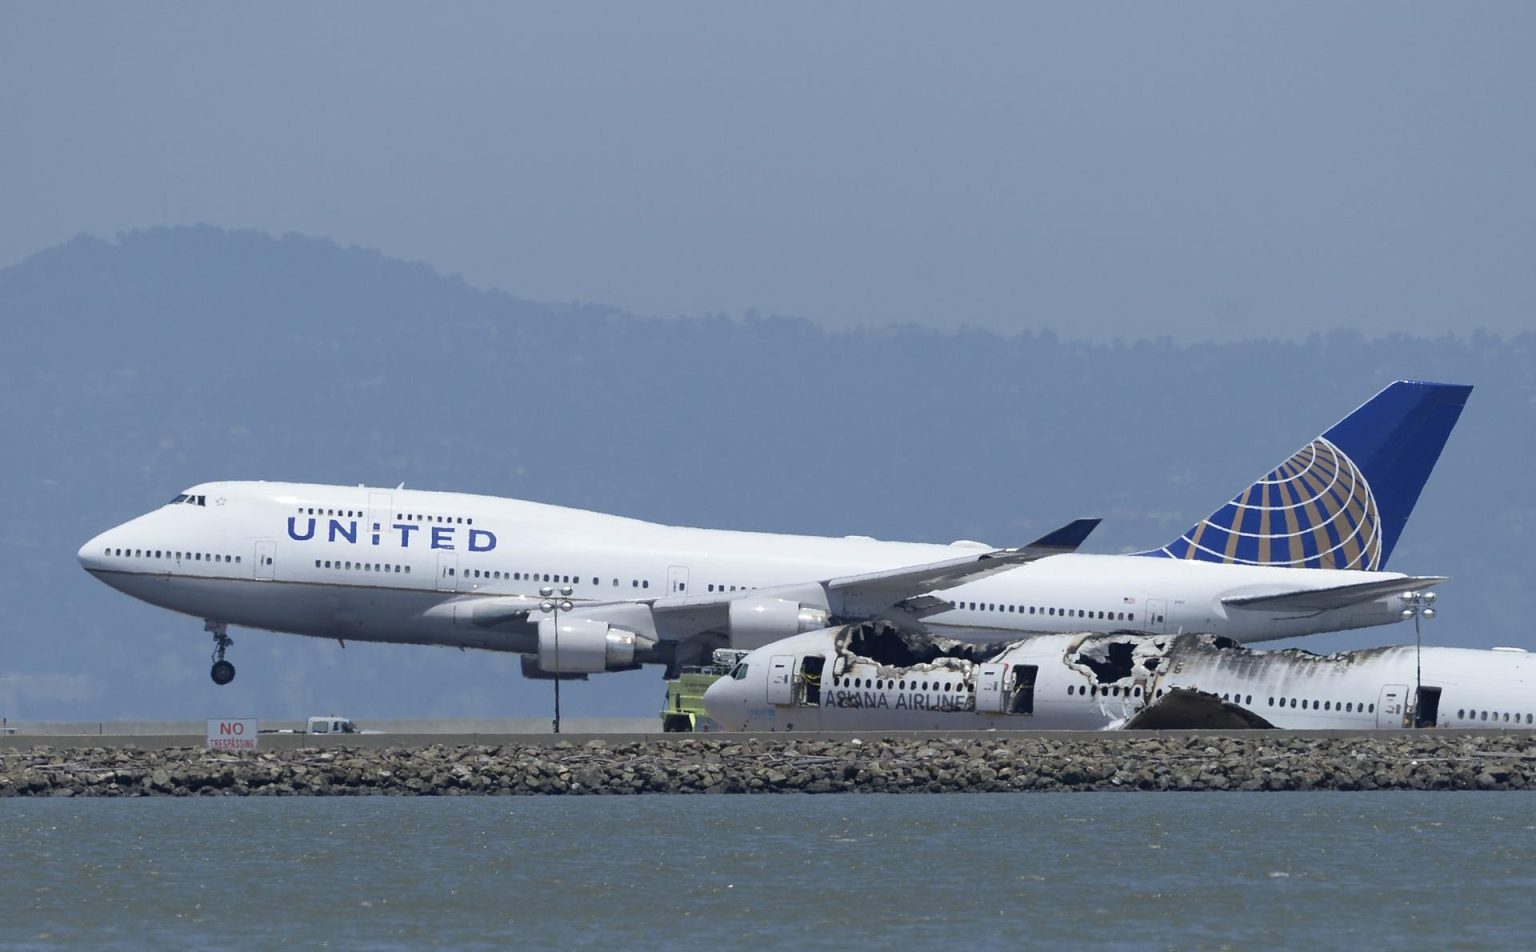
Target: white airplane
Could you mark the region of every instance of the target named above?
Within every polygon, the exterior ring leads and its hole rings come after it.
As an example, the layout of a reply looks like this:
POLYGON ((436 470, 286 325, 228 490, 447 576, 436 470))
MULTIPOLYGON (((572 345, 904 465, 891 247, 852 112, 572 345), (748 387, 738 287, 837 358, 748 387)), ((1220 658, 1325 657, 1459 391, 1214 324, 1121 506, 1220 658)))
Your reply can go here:
POLYGON ((887 730, 1187 728, 1236 725, 1232 720, 1210 722, 1224 713, 1241 717, 1236 723, 1292 729, 1376 729, 1416 727, 1529 728, 1536 720, 1536 664, 1525 650, 1398 646, 1320 656, 1298 649, 1262 651, 1207 634, 1164 635, 1083 633, 1038 635, 1005 645, 979 646, 896 629, 882 623, 864 623, 798 635, 747 653, 729 675, 710 686, 702 699, 715 728, 731 731, 878 731, 887 730), (1195 703, 1186 692, 1204 692, 1211 704, 1195 703))
POLYGON ((469 647, 522 653, 526 677, 577 677, 660 662, 674 669, 719 647, 754 648, 787 636, 845 622, 884 617, 916 630, 963 631, 987 640, 1009 632, 1052 630, 1214 631, 1239 640, 1275 638, 1396 621, 1395 594, 1443 580, 1380 572, 1466 400, 1471 387, 1398 381, 1166 547, 1132 555, 1070 555, 1098 520, 1079 520, 1023 548, 995 549, 973 541, 944 545, 682 528, 520 500, 416 490, 242 481, 204 483, 84 544, 78 555, 83 567, 102 582, 149 603, 203 619, 215 642, 211 678, 220 685, 234 679, 234 665, 225 658, 231 625, 335 639, 469 647))

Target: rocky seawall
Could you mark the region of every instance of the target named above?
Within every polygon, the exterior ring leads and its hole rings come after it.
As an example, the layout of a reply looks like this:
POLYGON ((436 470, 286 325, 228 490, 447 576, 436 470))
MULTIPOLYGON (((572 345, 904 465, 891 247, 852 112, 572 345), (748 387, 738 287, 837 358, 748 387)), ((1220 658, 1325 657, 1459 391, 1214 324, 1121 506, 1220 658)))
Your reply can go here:
POLYGON ((0 749, 0 797, 34 796, 385 795, 465 795, 844 792, 956 792, 1138 790, 1536 790, 1536 735, 1407 733, 1360 736, 1252 734, 1034 737, 845 739, 774 737, 693 737, 675 740, 514 745, 303 749, 232 754, 188 748, 157 750, 100 747, 0 749))

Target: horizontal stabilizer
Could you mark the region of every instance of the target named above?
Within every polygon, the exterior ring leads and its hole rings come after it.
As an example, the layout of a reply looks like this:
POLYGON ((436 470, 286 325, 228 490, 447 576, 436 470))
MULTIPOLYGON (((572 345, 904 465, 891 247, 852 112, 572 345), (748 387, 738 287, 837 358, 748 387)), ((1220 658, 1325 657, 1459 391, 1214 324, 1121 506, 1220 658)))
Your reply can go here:
POLYGON ((1387 579, 1347 585, 1299 590, 1270 594, 1224 597, 1221 602, 1229 608, 1308 613, 1337 609, 1398 594, 1425 589, 1447 580, 1447 577, 1435 576, 1412 577, 1400 576, 1387 579))

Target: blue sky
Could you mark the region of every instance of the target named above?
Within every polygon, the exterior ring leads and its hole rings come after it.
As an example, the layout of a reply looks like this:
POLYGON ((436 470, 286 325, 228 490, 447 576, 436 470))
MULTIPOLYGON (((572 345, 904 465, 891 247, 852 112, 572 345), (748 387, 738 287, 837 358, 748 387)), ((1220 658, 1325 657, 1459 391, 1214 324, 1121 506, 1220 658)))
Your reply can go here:
POLYGON ((370 4, 9 4, 0 10, 0 267, 75 235, 195 222, 324 236, 425 263, 478 284, 541 300, 601 302, 648 315, 775 312, 841 326, 886 323, 1052 329, 1071 339, 1297 337, 1342 326, 1372 334, 1528 330, 1536 298, 1535 63, 1536 7, 1516 3, 1194 4, 839 3, 370 4))

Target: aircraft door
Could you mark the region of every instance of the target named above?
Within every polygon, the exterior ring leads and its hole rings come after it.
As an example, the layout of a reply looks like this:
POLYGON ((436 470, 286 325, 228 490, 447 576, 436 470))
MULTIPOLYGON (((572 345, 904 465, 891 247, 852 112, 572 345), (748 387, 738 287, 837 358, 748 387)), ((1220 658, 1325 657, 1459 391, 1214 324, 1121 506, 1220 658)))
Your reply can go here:
POLYGON ((1167 603, 1166 599, 1150 599, 1145 599, 1145 617, 1143 626, 1144 630, 1153 633, 1162 633, 1166 631, 1166 623, 1167 603))
POLYGON ((793 693, 795 660, 794 656, 780 655, 771 657, 767 685, 767 702, 772 705, 787 706, 793 703, 793 693))
POLYGON ((253 570, 253 577, 259 580, 272 580, 275 576, 275 542, 271 540, 261 540, 256 543, 253 570))
POLYGON ((1377 704, 1376 722, 1377 728, 1399 728, 1407 726, 1405 707, 1408 690, 1406 685, 1384 685, 1377 704))
POLYGON ((1437 725, 1438 719, 1438 710, 1442 688, 1436 687, 1420 686, 1416 693, 1417 697, 1413 709, 1413 726, 1417 728, 1433 727, 1437 725))
POLYGON ((451 550, 439 550, 437 566, 437 591, 452 592, 458 591, 457 553, 451 550))
POLYGON ((1008 665, 1000 663, 984 663, 979 666, 976 684, 976 713, 1003 713, 1003 682, 1008 665))
POLYGON ((674 566, 668 568, 668 591, 672 594, 680 594, 687 592, 689 570, 687 566, 674 566))
POLYGON ((370 531, 383 537, 387 535, 390 527, 394 523, 392 508, 392 494, 388 493, 369 492, 368 514, 370 531))
POLYGON ((1035 686, 1038 673, 1038 665, 1015 665, 1012 672, 1013 677, 1006 693, 1008 699, 1007 712, 1011 714, 1032 715, 1034 702, 1035 686))

